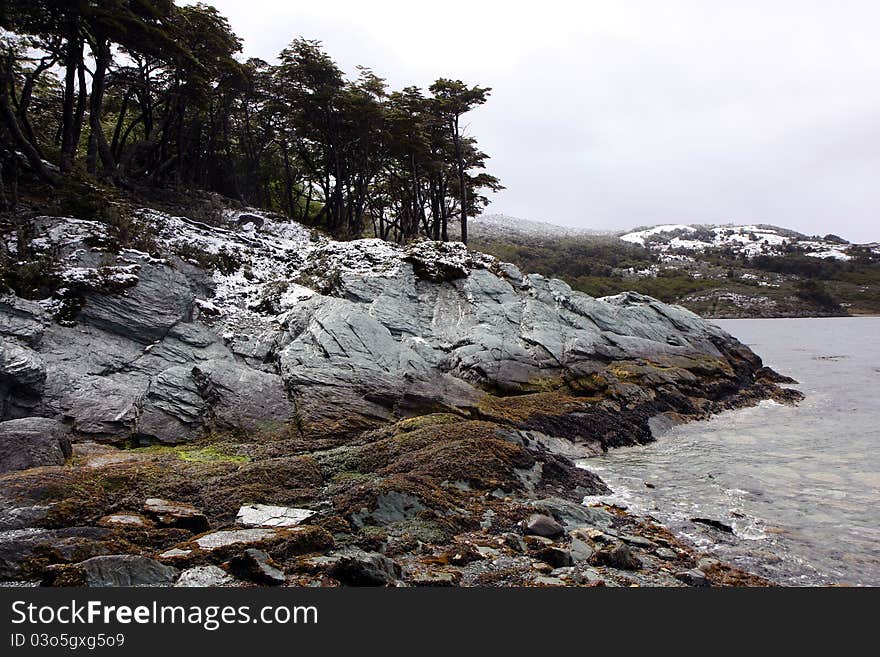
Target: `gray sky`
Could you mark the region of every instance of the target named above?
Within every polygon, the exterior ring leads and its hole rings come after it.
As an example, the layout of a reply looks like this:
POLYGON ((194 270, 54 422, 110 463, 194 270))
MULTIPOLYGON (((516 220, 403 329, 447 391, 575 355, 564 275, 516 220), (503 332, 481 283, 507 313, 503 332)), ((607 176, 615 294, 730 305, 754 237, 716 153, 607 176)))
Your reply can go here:
POLYGON ((426 86, 440 75, 494 88, 489 104, 469 116, 470 130, 491 157, 489 169, 508 189, 494 196, 489 211, 573 226, 612 229, 664 223, 773 223, 811 234, 833 232, 853 241, 880 241, 880 38, 880 3, 875 0, 736 0, 631 0, 515 2, 447 0, 437 3, 389 0, 330 0, 306 2, 282 0, 208 0, 228 17, 245 43, 245 54, 271 60, 295 36, 319 39, 342 68, 353 73, 357 64, 370 66, 396 88, 411 84, 426 86))

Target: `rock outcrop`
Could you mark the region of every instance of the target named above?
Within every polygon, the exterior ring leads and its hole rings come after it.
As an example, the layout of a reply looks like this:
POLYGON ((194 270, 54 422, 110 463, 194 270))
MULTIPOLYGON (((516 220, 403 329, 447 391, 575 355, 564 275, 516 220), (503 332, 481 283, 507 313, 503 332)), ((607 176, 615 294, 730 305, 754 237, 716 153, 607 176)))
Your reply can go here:
POLYGON ((294 224, 247 221, 244 233, 236 216, 217 228, 144 210, 142 214, 159 236, 157 254, 110 250, 106 227, 96 222, 47 217, 33 222, 38 242, 61 253, 65 287, 40 304, 6 295, 0 304, 0 399, 3 419, 38 416, 64 419, 75 437, 115 442, 180 443, 200 437, 205 431, 254 430, 295 422, 303 432, 330 426, 351 434, 396 418, 440 411, 477 415, 486 396, 522 395, 557 390, 576 391, 582 397, 644 377, 636 371, 618 377, 619 365, 653 368, 654 389, 669 387, 670 398, 657 408, 674 406, 674 391, 712 379, 717 389, 701 396, 710 400, 752 385, 761 361, 731 336, 687 311, 633 293, 600 300, 573 291, 561 281, 521 273, 514 267, 466 250, 463 245, 422 242, 406 250, 370 239, 347 243, 317 240, 294 224), (195 266, 178 255, 184 242, 209 254, 225 253, 239 268, 225 274, 195 266))
MULTIPOLYGON (((178 572, 142 559, 186 569, 182 584, 239 582, 218 569, 263 582, 440 585, 525 583, 594 585, 608 569, 654 567, 654 551, 676 546, 673 566, 686 571, 697 562, 669 538, 632 558, 613 527, 635 521, 579 505, 585 496, 608 492, 601 479, 570 461, 616 446, 650 441, 657 416, 678 422, 769 397, 792 399, 754 353, 724 331, 683 309, 632 293, 598 300, 456 244, 419 243, 403 248, 376 240, 334 242, 296 225, 257 213, 231 213, 215 226, 145 210, 137 218, 154 238, 150 254, 118 247, 106 224, 78 219, 42 218, 32 220, 33 251, 58 254, 58 286, 51 298, 35 301, 6 294, 0 300, 0 457, 0 478, 0 577, 54 582, 169 583, 178 572)), ((721 569, 712 581, 741 581, 721 569)))

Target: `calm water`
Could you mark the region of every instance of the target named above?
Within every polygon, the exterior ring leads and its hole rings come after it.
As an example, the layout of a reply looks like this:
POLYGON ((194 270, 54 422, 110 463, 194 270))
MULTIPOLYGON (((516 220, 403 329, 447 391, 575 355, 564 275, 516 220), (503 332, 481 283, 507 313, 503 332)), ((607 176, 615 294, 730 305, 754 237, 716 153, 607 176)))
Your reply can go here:
POLYGON ((802 585, 829 583, 880 585, 880 318, 836 318, 822 319, 732 320, 716 322, 749 346, 771 367, 798 380, 806 398, 796 409, 766 401, 757 407, 724 413, 709 420, 674 428, 649 446, 621 449, 583 463, 600 474, 614 491, 611 500, 657 518, 708 551, 743 568, 785 584, 802 585), (691 517, 710 517, 734 527, 734 536, 690 522, 691 517))

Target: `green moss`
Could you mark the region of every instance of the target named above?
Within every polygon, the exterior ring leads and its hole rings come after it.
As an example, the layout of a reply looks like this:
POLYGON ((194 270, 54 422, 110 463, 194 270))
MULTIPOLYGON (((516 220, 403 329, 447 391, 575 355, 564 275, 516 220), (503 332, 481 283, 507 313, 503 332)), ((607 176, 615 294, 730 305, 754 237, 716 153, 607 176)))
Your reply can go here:
POLYGON ((449 413, 433 413, 410 418, 399 421, 396 426, 396 430, 401 433, 404 433, 428 427, 444 425, 460 422, 462 417, 449 413))
POLYGON ((198 463, 225 463, 242 464, 250 462, 250 458, 246 456, 227 453, 215 445, 196 447, 185 445, 152 445, 146 447, 136 448, 130 451, 146 454, 157 455, 167 454, 175 456, 183 461, 198 463))

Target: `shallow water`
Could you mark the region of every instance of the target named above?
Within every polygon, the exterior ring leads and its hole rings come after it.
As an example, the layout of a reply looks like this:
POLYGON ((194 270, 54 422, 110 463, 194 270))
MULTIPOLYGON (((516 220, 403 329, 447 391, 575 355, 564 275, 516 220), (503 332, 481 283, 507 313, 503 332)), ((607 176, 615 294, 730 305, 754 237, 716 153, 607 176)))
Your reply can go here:
POLYGON ((771 367, 798 380, 807 398, 796 408, 765 401, 756 407, 723 413, 711 419, 674 428, 649 446, 619 449, 582 463, 600 474, 614 491, 610 500, 652 516, 706 550, 745 569, 785 584, 802 585, 833 583, 880 585, 880 318, 831 318, 827 319, 728 320, 716 323, 751 347, 771 367), (689 521, 694 517, 714 518, 734 528, 733 535, 689 521))

